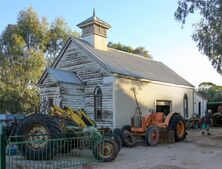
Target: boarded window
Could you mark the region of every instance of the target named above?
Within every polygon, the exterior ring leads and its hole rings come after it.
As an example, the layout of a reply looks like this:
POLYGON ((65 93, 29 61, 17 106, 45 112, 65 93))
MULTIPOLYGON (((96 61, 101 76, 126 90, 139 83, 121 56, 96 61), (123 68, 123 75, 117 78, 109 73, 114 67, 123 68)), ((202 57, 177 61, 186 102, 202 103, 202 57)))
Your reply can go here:
POLYGON ((188 97, 186 93, 184 96, 183 102, 184 104, 184 118, 188 118, 188 97))
POLYGON ((102 93, 100 87, 97 86, 95 89, 94 94, 94 108, 95 120, 97 121, 101 121, 102 119, 102 93))

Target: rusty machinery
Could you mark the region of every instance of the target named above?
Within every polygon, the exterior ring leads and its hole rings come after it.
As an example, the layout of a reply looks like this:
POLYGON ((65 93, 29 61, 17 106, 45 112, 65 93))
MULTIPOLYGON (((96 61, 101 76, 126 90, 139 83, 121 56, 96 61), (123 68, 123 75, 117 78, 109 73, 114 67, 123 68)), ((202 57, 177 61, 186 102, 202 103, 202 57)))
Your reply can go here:
POLYGON ((135 89, 132 89, 135 98, 136 104, 136 109, 134 114, 131 118, 131 125, 124 125, 121 129, 121 133, 119 132, 121 136, 123 144, 124 145, 128 147, 133 147, 135 144, 135 140, 134 136, 142 136, 147 144, 153 146, 158 144, 160 136, 160 131, 161 131, 170 132, 168 131, 175 132, 173 136, 176 142, 184 140, 184 139, 186 135, 185 126, 185 122, 182 116, 178 113, 171 112, 166 116, 165 117, 163 112, 154 112, 154 110, 150 109, 148 114, 142 115, 141 109, 138 103, 136 95, 135 89))

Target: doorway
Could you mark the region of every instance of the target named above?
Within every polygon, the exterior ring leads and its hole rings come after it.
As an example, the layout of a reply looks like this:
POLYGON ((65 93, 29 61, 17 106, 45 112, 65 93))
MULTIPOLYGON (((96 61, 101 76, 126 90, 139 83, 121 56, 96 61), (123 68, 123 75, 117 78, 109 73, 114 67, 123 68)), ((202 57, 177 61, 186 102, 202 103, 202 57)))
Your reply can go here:
POLYGON ((156 103, 156 112, 163 112, 166 117, 171 111, 171 104, 172 102, 171 101, 157 100, 156 103))

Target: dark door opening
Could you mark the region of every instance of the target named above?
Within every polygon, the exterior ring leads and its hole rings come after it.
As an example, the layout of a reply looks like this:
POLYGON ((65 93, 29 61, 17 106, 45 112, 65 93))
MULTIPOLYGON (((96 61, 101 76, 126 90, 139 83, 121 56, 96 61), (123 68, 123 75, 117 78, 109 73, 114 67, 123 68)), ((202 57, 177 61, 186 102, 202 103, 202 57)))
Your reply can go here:
POLYGON ((166 117, 170 112, 170 106, 168 105, 157 105, 156 108, 156 112, 163 112, 166 117))
POLYGON ((198 112, 200 118, 201 116, 201 102, 198 102, 198 112))

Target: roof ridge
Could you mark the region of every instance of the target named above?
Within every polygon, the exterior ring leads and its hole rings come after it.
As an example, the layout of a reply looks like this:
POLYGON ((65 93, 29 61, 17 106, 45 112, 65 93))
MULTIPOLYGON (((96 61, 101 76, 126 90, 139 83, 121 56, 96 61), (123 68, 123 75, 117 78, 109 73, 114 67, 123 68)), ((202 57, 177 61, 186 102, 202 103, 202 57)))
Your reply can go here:
POLYGON ((120 50, 114 48, 108 47, 106 48, 113 50, 124 53, 126 54, 135 56, 146 60, 157 62, 161 62, 162 61, 153 60, 155 59, 145 57, 141 55, 139 55, 132 53, 120 50))
MULTIPOLYGON (((107 46, 107 48, 113 50, 124 53, 126 54, 135 56, 146 60, 157 62, 161 62, 162 63, 161 61, 158 61, 151 58, 149 58, 139 55, 133 53, 127 52, 113 48, 107 46)), ((88 42, 82 39, 75 37, 71 36, 71 38, 82 41, 82 42, 88 44, 86 45, 90 45, 88 42)))
POLYGON ((158 61, 138 55, 131 53, 111 48, 108 48, 108 51, 103 51, 95 49, 91 46, 84 40, 79 38, 73 37, 72 38, 73 42, 74 42, 80 47, 90 54, 96 61, 108 71, 111 73, 119 74, 140 78, 167 83, 169 83, 186 86, 193 87, 193 85, 184 78, 162 62, 158 61), (139 72, 137 72, 138 70, 133 67, 135 66, 132 67, 133 62, 127 63, 124 62, 125 58, 128 58, 130 62, 131 61, 138 61, 138 63, 142 64, 142 68, 140 67, 139 66, 139 72), (121 63, 127 66, 124 66, 116 65, 116 63, 114 63, 116 56, 121 56, 121 63), (155 73, 149 73, 149 70, 154 69, 154 67, 156 71, 160 73, 160 75, 158 75, 154 72, 155 73), (170 76, 167 79, 165 76, 161 77, 159 76, 162 75, 170 76), (151 67, 146 69, 145 68, 146 66, 151 67), (126 56, 124 59, 124 55, 126 56), (147 72, 148 70, 148 73, 144 73, 147 72))

